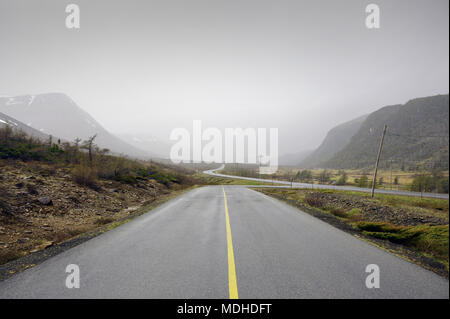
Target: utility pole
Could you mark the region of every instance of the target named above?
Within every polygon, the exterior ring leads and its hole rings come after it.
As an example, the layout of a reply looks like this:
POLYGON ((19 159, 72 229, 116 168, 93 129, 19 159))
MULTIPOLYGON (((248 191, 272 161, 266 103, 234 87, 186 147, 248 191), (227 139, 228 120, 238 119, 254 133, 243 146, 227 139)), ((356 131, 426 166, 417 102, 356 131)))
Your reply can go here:
POLYGON ((374 196, 374 192, 376 184, 376 181, 378 166, 381 154, 383 143, 387 128, 387 125, 384 125, 383 133, 381 139, 378 152, 373 178, 371 194, 372 199, 374 196))

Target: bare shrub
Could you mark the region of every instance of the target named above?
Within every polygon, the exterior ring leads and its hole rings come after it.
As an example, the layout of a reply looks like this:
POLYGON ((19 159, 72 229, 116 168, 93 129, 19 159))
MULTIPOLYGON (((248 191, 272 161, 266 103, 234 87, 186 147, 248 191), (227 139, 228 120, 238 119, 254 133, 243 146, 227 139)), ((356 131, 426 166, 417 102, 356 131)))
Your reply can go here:
POLYGON ((74 181, 80 185, 91 187, 91 188, 96 189, 98 188, 97 177, 97 170, 94 168, 82 163, 83 164, 76 165, 72 171, 72 174, 74 181))
POLYGON ((90 227, 86 226, 75 226, 73 227, 67 228, 56 231, 49 239, 55 243, 59 243, 67 240, 77 236, 88 231, 90 227))
POLYGON ((99 225, 103 225, 108 224, 114 221, 114 219, 110 217, 100 217, 94 221, 94 224, 99 225))
POLYGON ((308 193, 305 198, 305 202, 309 205, 313 207, 320 208, 324 207, 326 203, 325 202, 317 193, 308 193))

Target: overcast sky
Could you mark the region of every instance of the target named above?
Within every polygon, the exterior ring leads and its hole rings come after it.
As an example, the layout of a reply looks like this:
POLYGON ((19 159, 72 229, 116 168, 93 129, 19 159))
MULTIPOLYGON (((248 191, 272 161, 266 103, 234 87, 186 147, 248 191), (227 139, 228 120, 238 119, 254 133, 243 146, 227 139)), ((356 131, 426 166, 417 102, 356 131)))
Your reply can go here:
POLYGON ((50 92, 64 92, 113 133, 144 133, 166 138, 174 127, 191 128, 193 119, 202 119, 204 126, 225 127, 279 127, 280 153, 288 153, 316 147, 331 127, 386 105, 403 103, 412 98, 437 94, 446 94, 449 90, 449 0, 336 1, 232 0, 187 0, 129 1, 97 0, 47 1, 0 0, 0 95, 36 94, 50 92), (81 29, 71 31, 65 27, 65 6, 70 3, 79 4, 81 11, 81 29), (381 28, 377 30, 365 28, 365 6, 372 2, 378 4, 381 10, 381 28))

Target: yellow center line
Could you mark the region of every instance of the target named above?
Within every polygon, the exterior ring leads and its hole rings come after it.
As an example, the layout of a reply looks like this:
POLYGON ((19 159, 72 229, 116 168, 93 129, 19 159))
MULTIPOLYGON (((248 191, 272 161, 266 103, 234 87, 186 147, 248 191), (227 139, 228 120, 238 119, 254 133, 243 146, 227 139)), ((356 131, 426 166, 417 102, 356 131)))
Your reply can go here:
POLYGON ((227 201, 226 194, 224 187, 222 187, 223 191, 225 207, 226 221, 227 244, 228 254, 228 267, 229 289, 229 299, 238 299, 238 294, 235 263, 232 240, 231 230, 229 216, 227 201))

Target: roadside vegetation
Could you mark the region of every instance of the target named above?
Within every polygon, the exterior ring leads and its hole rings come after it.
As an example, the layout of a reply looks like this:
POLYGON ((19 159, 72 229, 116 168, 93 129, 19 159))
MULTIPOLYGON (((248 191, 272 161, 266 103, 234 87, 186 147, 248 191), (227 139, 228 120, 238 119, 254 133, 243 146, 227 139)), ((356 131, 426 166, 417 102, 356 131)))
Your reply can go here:
MULTIPOLYGON (((373 173, 371 169, 348 170, 322 169, 302 169, 283 167, 279 168, 276 174, 270 175, 259 175, 257 165, 229 164, 220 172, 224 174, 247 177, 280 180, 299 183, 335 185, 339 186, 344 185, 365 188, 372 188, 372 175, 373 173)), ((379 169, 375 188, 380 189, 403 190, 407 191, 424 192, 449 193, 449 171, 440 169, 436 167, 425 170, 421 165, 406 168, 403 166, 394 170, 386 169, 379 169)))
POLYGON ((198 178, 204 181, 205 184, 212 185, 249 185, 253 186, 262 185, 273 185, 270 183, 261 182, 255 181, 238 179, 228 178, 217 176, 213 176, 201 173, 197 173, 194 177, 198 178))
POLYGON ((84 141, 77 139, 72 142, 56 140, 51 137, 46 140, 39 140, 7 126, 0 128, 0 264, 16 259, 32 252, 44 249, 98 228, 110 226, 142 209, 180 192, 199 185, 220 183, 186 167, 133 159, 111 153, 106 149, 99 148, 95 143, 95 135, 84 141))
MULTIPOLYGON (((372 199, 369 194, 354 192, 330 190, 286 189, 260 188, 258 191, 284 201, 301 209, 343 230, 374 240, 379 245, 392 249, 391 243, 405 247, 416 254, 412 258, 409 254, 407 257, 441 274, 448 276, 449 264, 449 200, 378 194, 372 199)), ((397 251, 400 255, 405 255, 404 251, 397 251)))
POLYGON ((195 184, 195 180, 188 178, 195 172, 185 169, 150 161, 140 161, 116 154, 110 154, 110 150, 99 148, 95 143, 95 135, 84 141, 77 139, 72 142, 53 141, 51 137, 46 142, 26 135, 19 131, 13 131, 8 125, 0 129, 0 159, 9 160, 19 160, 26 163, 31 163, 35 162, 44 164, 55 169, 63 167, 69 170, 74 181, 80 185, 86 186, 97 189, 101 180, 117 181, 129 184, 136 184, 141 180, 153 180, 170 187, 176 184, 195 184))

